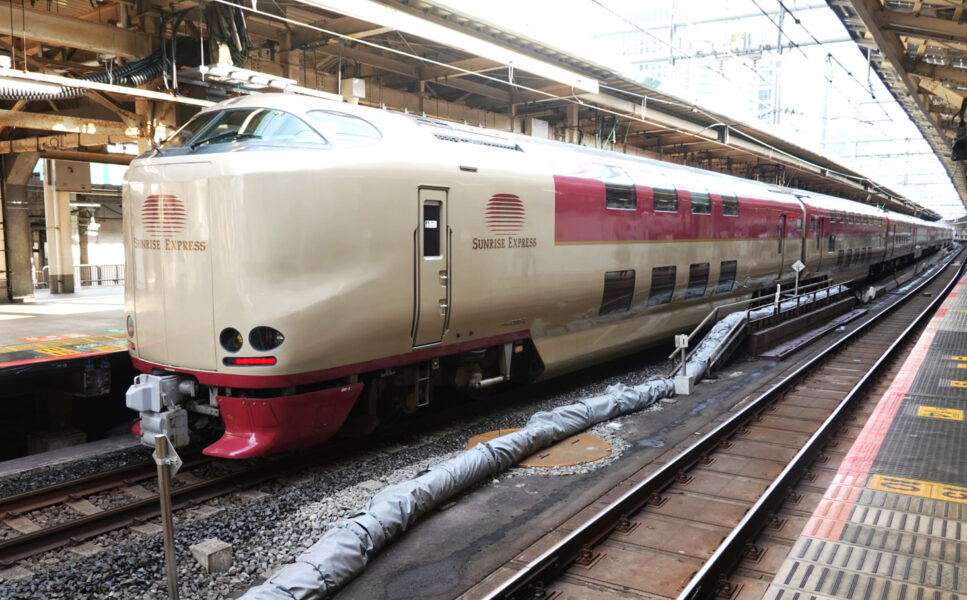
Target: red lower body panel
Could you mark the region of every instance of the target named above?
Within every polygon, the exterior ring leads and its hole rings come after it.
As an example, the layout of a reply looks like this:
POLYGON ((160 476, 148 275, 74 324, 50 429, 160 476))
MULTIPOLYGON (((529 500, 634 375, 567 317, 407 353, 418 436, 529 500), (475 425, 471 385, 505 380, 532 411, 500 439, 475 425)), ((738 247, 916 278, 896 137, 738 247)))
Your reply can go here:
POLYGON ((242 398, 217 396, 217 400, 226 429, 222 437, 203 451, 207 455, 228 458, 248 458, 318 444, 330 438, 342 425, 363 388, 363 382, 296 395, 267 398, 242 398))

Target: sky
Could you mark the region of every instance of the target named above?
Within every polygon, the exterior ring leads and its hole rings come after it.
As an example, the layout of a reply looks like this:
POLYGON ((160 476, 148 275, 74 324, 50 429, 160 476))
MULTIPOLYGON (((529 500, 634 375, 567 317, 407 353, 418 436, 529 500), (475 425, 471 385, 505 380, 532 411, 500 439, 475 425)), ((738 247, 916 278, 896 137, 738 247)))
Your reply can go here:
POLYGON ((966 212, 944 168, 918 130, 869 65, 865 54, 855 43, 824 0, 784 0, 785 12, 777 0, 504 0, 438 0, 444 4, 603 65, 662 92, 786 138, 803 147, 826 156, 951 219, 966 212))

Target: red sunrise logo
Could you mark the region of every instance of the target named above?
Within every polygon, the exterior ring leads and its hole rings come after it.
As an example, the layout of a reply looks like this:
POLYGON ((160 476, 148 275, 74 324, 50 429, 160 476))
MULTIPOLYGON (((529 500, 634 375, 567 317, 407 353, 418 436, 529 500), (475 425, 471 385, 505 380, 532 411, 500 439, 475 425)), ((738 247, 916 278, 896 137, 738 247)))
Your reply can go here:
POLYGON ((495 235, 513 235, 518 233, 522 230, 525 223, 525 210, 523 202, 517 195, 509 194, 495 194, 488 200, 485 211, 485 217, 488 229, 495 235))
POLYGON ((187 215, 184 205, 180 199, 173 195, 162 194, 158 195, 148 195, 141 210, 142 221, 145 231, 148 235, 171 238, 185 230, 187 215))

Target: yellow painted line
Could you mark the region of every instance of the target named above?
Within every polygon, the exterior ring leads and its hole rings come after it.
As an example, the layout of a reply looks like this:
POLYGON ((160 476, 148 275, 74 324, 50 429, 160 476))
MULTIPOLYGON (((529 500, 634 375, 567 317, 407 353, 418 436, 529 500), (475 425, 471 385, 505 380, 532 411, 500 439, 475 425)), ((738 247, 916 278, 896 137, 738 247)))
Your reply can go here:
POLYGON ((877 474, 872 477, 867 487, 874 490, 891 492, 933 499, 967 504, 967 488, 934 482, 896 477, 877 474))
POLYGON ((47 347, 43 348, 38 348, 34 351, 53 356, 64 356, 76 354, 80 354, 80 351, 72 350, 67 348, 51 347, 47 347))
POLYGON ((39 350, 46 348, 77 345, 86 343, 120 341, 125 338, 125 334, 110 334, 80 338, 68 338, 61 340, 55 340, 44 342, 35 342, 6 346, 0 346, 0 353, 5 353, 32 350, 39 350))
POLYGON ((959 363, 956 368, 967 369, 967 363, 959 363))
POLYGON ((951 386, 953 387, 962 388, 967 388, 967 381, 962 381, 952 380, 951 382, 951 386))
POLYGON ((960 361, 967 361, 967 356, 953 356, 952 355, 951 360, 960 361))
POLYGON ((964 421, 964 411, 959 409, 954 409, 941 407, 925 406, 920 406, 918 412, 918 416, 925 417, 959 421, 964 421))

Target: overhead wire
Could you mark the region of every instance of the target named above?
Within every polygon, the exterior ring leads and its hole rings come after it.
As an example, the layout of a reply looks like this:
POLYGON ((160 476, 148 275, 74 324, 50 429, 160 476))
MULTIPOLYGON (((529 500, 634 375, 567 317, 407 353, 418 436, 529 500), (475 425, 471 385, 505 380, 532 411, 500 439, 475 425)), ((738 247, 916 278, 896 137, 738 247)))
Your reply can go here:
MULTIPOLYGON (((503 85, 534 93, 552 100, 558 100, 587 107, 609 115, 627 119, 658 127, 662 130, 696 136, 696 132, 649 120, 647 118, 586 103, 575 96, 572 89, 572 96, 563 96, 516 82, 505 80, 388 46, 379 44, 363 38, 358 38, 284 16, 274 14, 228 0, 210 0, 214 3, 224 4, 240 10, 296 26, 302 27, 340 39, 382 50, 433 65, 447 68, 467 75, 471 75, 503 85)), ((860 175, 844 173, 799 157, 765 142, 746 132, 735 129, 730 130, 774 153, 799 162, 804 166, 792 164, 787 167, 797 171, 810 172, 806 167, 827 172, 876 190, 884 196, 898 201, 902 199, 869 179, 860 175)), ((720 120, 695 105, 665 100, 664 103, 699 113, 714 121, 720 120)), ((623 93, 653 101, 658 99, 621 90, 623 93)), ((707 138, 707 142, 729 147, 715 138, 707 138)), ((773 158, 768 153, 761 154, 768 158, 773 158)))
MULTIPOLYGON (((757 0, 750 0, 756 7, 770 22, 779 32, 779 33, 787 38, 794 49, 798 50, 803 57, 807 59, 807 64, 812 64, 808 62, 809 57, 798 42, 796 42, 774 18, 761 6, 757 0)), ((824 74, 820 75, 859 115, 863 116, 864 114, 861 108, 854 103, 851 97, 839 88, 832 79, 832 75, 828 76, 824 74)), ((826 50, 827 55, 826 60, 836 60, 834 56, 826 50)), ((813 36, 811 36, 818 45, 825 47, 821 42, 813 36)), ((892 122, 892 117, 881 107, 880 108, 892 122)), ((794 17, 795 21, 802 27, 798 19, 794 17)), ((781 10, 788 10, 781 6, 781 10)))

